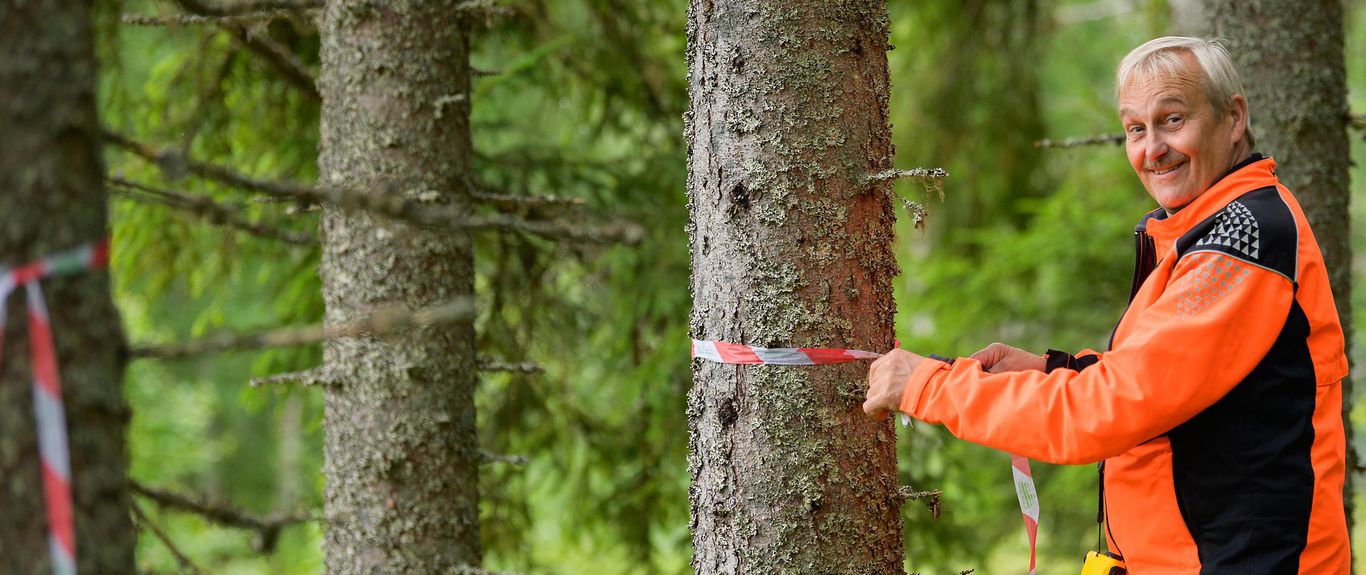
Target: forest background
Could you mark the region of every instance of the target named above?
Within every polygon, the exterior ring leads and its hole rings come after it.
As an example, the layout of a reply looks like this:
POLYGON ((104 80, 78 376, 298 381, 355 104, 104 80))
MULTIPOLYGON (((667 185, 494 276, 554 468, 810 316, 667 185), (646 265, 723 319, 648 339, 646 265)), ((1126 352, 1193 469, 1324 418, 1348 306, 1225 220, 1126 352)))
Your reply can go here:
MULTIPOLYGON (((505 14, 482 23, 470 44, 477 75, 470 100, 478 179, 489 192, 581 198, 584 204, 554 207, 551 218, 633 221, 647 230, 639 244, 556 242, 517 233, 477 233, 478 346, 482 356, 504 362, 534 362, 543 372, 493 371, 483 373, 477 397, 480 446, 493 456, 481 474, 485 567, 527 573, 683 573, 689 570, 685 395, 692 381, 687 353, 688 281, 683 113, 687 108, 683 5, 657 0, 509 0, 505 14)), ((898 165, 947 168, 942 198, 908 181, 897 193, 930 209, 924 230, 903 210, 898 224, 897 335, 908 350, 964 356, 997 339, 1032 350, 1102 347, 1124 304, 1131 273, 1131 225, 1152 205, 1115 145, 1039 150, 1036 139, 1116 133, 1111 80, 1115 64, 1133 46, 1174 29, 1167 1, 891 1, 891 118, 898 165)), ((147 202, 146 193, 113 183, 113 271, 119 308, 131 342, 175 341, 213 332, 318 322, 324 310, 318 277, 317 212, 253 199, 241 191, 167 169, 110 145, 106 160, 112 177, 209 197, 289 239, 264 238, 147 202)), ((317 366, 321 350, 307 346, 173 361, 137 359, 126 372, 125 391, 134 413, 129 438, 132 478, 140 484, 205 496, 254 514, 321 513, 322 397, 318 388, 285 382, 248 385, 253 379, 317 366)), ((142 25, 133 17, 182 14, 172 3, 97 1, 101 120, 114 133, 262 178, 311 182, 317 175, 318 103, 223 27, 203 24, 142 25)), ((908 572, 1019 572, 1028 557, 1005 454, 955 441, 939 427, 897 430, 901 483, 942 492, 939 518, 914 500, 903 509, 908 572)), ((138 563, 148 571, 177 572, 182 566, 149 526, 155 525, 193 561, 211 573, 316 573, 322 571, 321 524, 306 521, 283 528, 275 541, 137 498, 147 517, 139 533, 138 563)), ((1082 550, 1095 546, 1094 468, 1035 465, 1041 500, 1041 574, 1074 573, 1082 550)), ((308 13, 252 22, 243 29, 284 49, 303 70, 317 70, 318 33, 308 13)), ((1347 66, 1352 110, 1366 112, 1366 5, 1347 1, 1347 66)), ((1366 255, 1366 235, 1358 224, 1352 237, 1354 253, 1366 255)), ((1354 137, 1353 159, 1361 160, 1362 144, 1354 137)), ((1351 356, 1361 365, 1360 337, 1351 356)), ((1352 423, 1366 420, 1359 405, 1352 423)))

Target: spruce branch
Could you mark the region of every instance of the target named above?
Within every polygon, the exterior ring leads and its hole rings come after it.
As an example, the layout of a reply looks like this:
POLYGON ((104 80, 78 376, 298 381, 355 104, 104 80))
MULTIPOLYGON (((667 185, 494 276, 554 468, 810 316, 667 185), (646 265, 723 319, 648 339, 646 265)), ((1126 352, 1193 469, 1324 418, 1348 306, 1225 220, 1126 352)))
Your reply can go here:
POLYGON ((475 311, 472 300, 466 298, 411 311, 401 306, 382 308, 356 320, 332 325, 316 324, 299 327, 288 327, 246 334, 226 333, 213 335, 183 343, 135 346, 131 351, 132 358, 175 359, 226 352, 312 344, 328 340, 365 335, 379 336, 411 328, 441 325, 472 319, 475 311))
POLYGON ((189 124, 180 138, 180 149, 182 154, 188 154, 195 138, 205 123, 207 116, 206 111, 211 104, 220 98, 223 92, 223 86, 231 73, 240 50, 234 48, 228 50, 213 79, 195 101, 194 109, 190 116, 189 124))
MULTIPOLYGON (((298 371, 278 373, 254 378, 248 381, 251 387, 256 387, 296 383, 305 386, 312 386, 329 382, 333 379, 332 373, 320 365, 315 367, 298 371)), ((478 361, 478 370, 488 372, 511 372, 527 374, 536 374, 544 372, 544 368, 537 364, 532 362, 509 363, 481 356, 478 361)))
POLYGON ((133 201, 156 204, 182 211, 216 225, 226 226, 255 236, 282 241, 294 245, 316 245, 317 239, 310 234, 278 229, 252 221, 242 216, 240 208, 217 203, 207 197, 186 195, 138 183, 116 176, 108 176, 105 181, 114 186, 113 191, 133 201))
POLYGON ((174 180, 188 172, 227 185, 302 204, 331 203, 345 210, 366 212, 414 224, 455 230, 517 232, 541 236, 545 238, 592 242, 637 244, 644 236, 644 229, 636 223, 621 221, 595 225, 565 220, 529 220, 502 214, 481 216, 468 214, 468 209, 421 200, 425 194, 415 194, 418 198, 410 199, 394 190, 379 193, 336 187, 316 187, 290 182, 261 180, 244 175, 226 167, 189 158, 172 149, 161 150, 106 129, 105 139, 121 148, 157 164, 169 180, 174 180))
POLYGON ((321 519, 308 513, 296 513, 290 514, 276 513, 266 517, 255 516, 222 503, 210 501, 200 496, 189 496, 164 489, 147 486, 133 480, 129 480, 129 487, 133 492, 154 502, 160 507, 194 514, 221 525, 255 531, 259 537, 258 548, 261 552, 269 553, 274 550, 281 529, 288 526, 321 519))
MULTIPOLYGON (((313 101, 322 101, 313 74, 287 49, 263 34, 254 34, 240 23, 214 22, 220 29, 228 33, 235 42, 254 53, 280 74, 285 80, 294 85, 313 101)), ((249 12, 257 12, 273 10, 296 10, 321 7, 321 2, 312 2, 266 1, 235 4, 228 6, 218 6, 198 0, 176 0, 177 4, 189 15, 211 17, 224 17, 249 12)))
POLYGON ((131 506, 135 520, 135 527, 145 527, 164 545, 184 570, 197 575, 205 572, 200 568, 183 552, 179 548, 162 529, 148 518, 140 505, 134 502, 131 506))
POLYGON ((1068 138, 1058 141, 1050 139, 1044 139, 1036 141, 1033 145, 1037 148, 1070 148, 1101 145, 1119 145, 1124 143, 1126 137, 1122 134, 1102 134, 1088 137, 1074 137, 1068 138))

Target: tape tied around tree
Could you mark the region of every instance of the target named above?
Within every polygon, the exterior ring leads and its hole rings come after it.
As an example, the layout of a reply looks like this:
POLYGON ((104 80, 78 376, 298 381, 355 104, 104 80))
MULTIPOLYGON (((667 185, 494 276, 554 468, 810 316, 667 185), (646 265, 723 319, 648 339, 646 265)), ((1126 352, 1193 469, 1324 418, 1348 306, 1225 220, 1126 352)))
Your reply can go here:
MULTIPOLYGON (((801 366, 836 364, 881 358, 883 354, 861 350, 834 348, 768 348, 720 341, 692 339, 690 356, 724 364, 801 366)), ((1028 575, 1035 575, 1036 543, 1040 506, 1028 458, 1011 454, 1013 482, 1026 530, 1030 551, 1028 575)), ((900 413, 902 425, 907 425, 910 420, 906 414, 900 413)))
POLYGON ((32 391, 48 528, 48 544, 54 573, 58 575, 74 575, 76 571, 74 512, 71 487, 71 470, 67 427, 55 345, 47 306, 40 285, 40 279, 107 267, 109 243, 107 239, 46 257, 38 261, 14 268, 0 267, 0 360, 3 360, 3 335, 7 319, 5 303, 12 292, 23 286, 26 296, 31 357, 32 391))

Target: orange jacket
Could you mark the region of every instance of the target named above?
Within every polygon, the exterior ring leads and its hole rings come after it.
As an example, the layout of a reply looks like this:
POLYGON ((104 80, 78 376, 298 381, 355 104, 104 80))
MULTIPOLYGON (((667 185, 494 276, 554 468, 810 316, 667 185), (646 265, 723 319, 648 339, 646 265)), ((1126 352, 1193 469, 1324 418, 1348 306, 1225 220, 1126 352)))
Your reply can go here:
POLYGON ((1136 575, 1212 573, 1348 573, 1350 556, 1342 496, 1345 454, 1340 381, 1349 371, 1341 331, 1320 250, 1296 200, 1276 179, 1274 160, 1254 155, 1175 215, 1153 211, 1138 228, 1139 262, 1131 303, 1114 332, 1108 353, 1049 358, 1058 370, 988 374, 971 358, 949 363, 927 359, 912 374, 901 400, 902 411, 924 421, 943 424, 961 439, 1051 463, 1078 464, 1101 461, 1107 537, 1110 551, 1121 555, 1136 575))

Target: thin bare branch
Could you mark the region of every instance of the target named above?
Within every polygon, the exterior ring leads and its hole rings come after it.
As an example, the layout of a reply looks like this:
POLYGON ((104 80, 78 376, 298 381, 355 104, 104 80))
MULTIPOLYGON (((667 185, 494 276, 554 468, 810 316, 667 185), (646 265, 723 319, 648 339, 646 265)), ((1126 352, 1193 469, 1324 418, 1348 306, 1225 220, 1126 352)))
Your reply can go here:
POLYGON ((481 463, 504 463, 519 467, 525 466, 529 463, 529 459, 525 456, 519 455, 507 455, 495 453, 480 449, 478 453, 480 458, 481 463))
POLYGON ((278 513, 265 517, 255 516, 222 503, 209 501, 205 498, 185 495, 163 489, 147 486, 129 479, 129 487, 134 493, 153 501, 160 507, 196 514, 212 522, 225 526, 255 531, 259 537, 258 546, 261 551, 269 553, 274 549, 280 530, 291 525, 312 521, 320 521, 318 517, 305 513, 294 513, 290 514, 278 513))
POLYGON ((324 3, 320 0, 244 0, 220 3, 208 2, 194 2, 192 12, 199 15, 224 17, 261 12, 296 12, 322 8, 324 3))
POLYGON ((463 565, 455 568, 451 575, 520 575, 512 572, 497 572, 485 570, 481 568, 467 565, 463 565))
POLYGON ((1056 13, 1057 23, 1063 25, 1068 25, 1106 19, 1130 13, 1137 9, 1136 3, 1131 0, 1096 0, 1086 4, 1073 4, 1060 6, 1056 13))
POLYGON ((323 365, 299 371, 274 374, 267 376, 252 378, 249 382, 250 386, 257 387, 268 385, 272 385, 296 383, 305 386, 311 386, 330 381, 330 373, 323 365))
POLYGON ((133 502, 131 506, 135 519, 135 527, 146 527, 167 548, 183 569, 195 574, 201 574, 205 572, 200 568, 183 552, 178 547, 157 525, 148 518, 139 504, 133 502))
POLYGON ((915 491, 911 486, 901 486, 898 492, 898 496, 903 500, 915 500, 922 499, 926 500, 926 504, 930 511, 934 520, 939 518, 942 510, 941 501, 942 490, 915 491))
POLYGON ((1348 114, 1347 119, 1349 129, 1356 130, 1362 132, 1362 136, 1363 140, 1366 140, 1366 114, 1348 114))
POLYGON ((544 372, 544 368, 538 364, 531 362, 524 362, 512 363, 481 357, 479 367, 480 371, 493 372, 512 372, 528 374, 538 374, 544 372))
POLYGON ((535 196, 478 192, 471 195, 476 201, 487 204, 504 211, 511 211, 540 206, 581 206, 586 203, 582 198, 562 196, 535 196))
POLYGON ((304 15, 317 8, 307 8, 295 10, 266 10, 227 15, 200 15, 196 14, 160 15, 126 14, 121 15, 121 22, 128 25, 149 27, 210 25, 219 26, 233 25, 240 26, 261 24, 279 18, 286 18, 304 15))
POLYGON ((1107 145, 1118 145, 1123 143, 1125 139, 1124 134, 1103 134, 1099 135, 1086 137, 1076 137, 1068 138, 1058 141, 1047 139, 1038 140, 1033 144, 1037 148, 1071 148, 1088 146, 1107 145))
POLYGON ((906 178, 919 180, 923 181, 928 180, 941 180, 948 177, 947 171, 941 168, 914 168, 905 170, 897 169, 889 169, 869 176, 869 181, 874 182, 878 182, 906 178))
POLYGON ((185 212, 214 224, 229 227, 256 236, 304 246, 317 244, 317 238, 311 234, 279 229, 252 221, 242 216, 240 209, 215 202, 207 197, 186 195, 133 182, 117 176, 106 177, 106 181, 115 186, 112 190, 131 200, 147 203, 154 203, 185 212))
POLYGON ((465 0, 456 6, 456 14, 463 20, 473 23, 481 23, 486 26, 492 24, 494 20, 514 16, 517 11, 497 0, 465 0))
POLYGON ((477 216, 470 216, 463 219, 449 220, 445 214, 433 213, 439 217, 425 223, 429 225, 442 225, 474 231, 489 230, 508 232, 521 232, 548 238, 599 243, 622 243, 630 245, 638 244, 644 238, 645 230, 635 223, 621 221, 596 225, 586 225, 576 221, 556 220, 527 220, 504 214, 477 216))
POLYGON ((354 321, 331 325, 317 324, 299 327, 291 327, 246 334, 224 333, 182 343, 137 346, 130 350, 133 358, 176 359, 223 352, 281 347, 318 343, 327 340, 364 335, 381 335, 412 328, 448 324, 471 319, 475 313, 473 302, 467 298, 415 310, 398 307, 382 308, 354 321))

